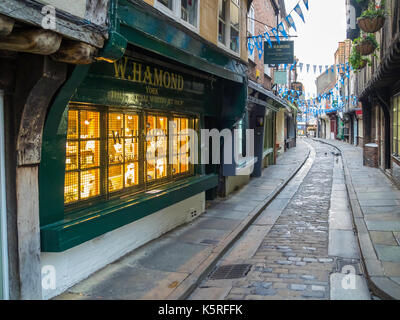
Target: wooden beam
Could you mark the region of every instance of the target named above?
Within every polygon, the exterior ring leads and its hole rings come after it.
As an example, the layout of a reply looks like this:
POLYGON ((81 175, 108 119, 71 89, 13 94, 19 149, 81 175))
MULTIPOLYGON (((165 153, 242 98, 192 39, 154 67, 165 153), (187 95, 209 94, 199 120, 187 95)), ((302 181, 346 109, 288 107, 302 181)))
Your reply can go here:
POLYGON ((87 64, 94 62, 94 56, 97 52, 97 48, 86 43, 67 40, 63 40, 60 48, 55 54, 51 55, 51 58, 56 61, 61 62, 78 65, 87 64))
POLYGON ((14 25, 14 20, 3 15, 0 15, 0 37, 3 37, 8 35, 12 32, 14 25))
MULTIPOLYGON (((89 25, 82 19, 82 23, 74 23, 66 19, 61 16, 57 16, 57 20, 55 32, 77 41, 81 41, 92 45, 98 48, 102 48, 104 45, 104 41, 107 36, 107 29, 104 29, 103 33, 89 25)), ((29 5, 24 1, 10 0, 0 0, 0 13, 16 20, 42 28, 42 24, 44 16, 41 12, 41 7, 37 8, 29 5)))
POLYGON ((17 29, 8 36, 4 38, 0 38, 0 49, 12 51, 24 52, 38 54, 47 55, 55 53, 59 49, 61 44, 62 36, 58 34, 51 31, 40 29, 32 29, 28 30, 22 29, 17 29))
POLYGON ((43 129, 50 102, 55 93, 64 82, 66 78, 67 70, 67 66, 61 63, 57 63, 48 57, 35 56, 27 61, 26 57, 20 64, 19 68, 18 89, 17 93, 20 100, 25 93, 26 97, 20 104, 23 104, 23 108, 21 118, 17 139, 17 144, 16 148, 18 157, 17 162, 18 166, 27 166, 39 164, 41 157, 42 139, 43 129), (35 74, 34 80, 29 80, 31 87, 27 88, 21 86, 28 84, 28 79, 33 77, 31 74, 35 74))

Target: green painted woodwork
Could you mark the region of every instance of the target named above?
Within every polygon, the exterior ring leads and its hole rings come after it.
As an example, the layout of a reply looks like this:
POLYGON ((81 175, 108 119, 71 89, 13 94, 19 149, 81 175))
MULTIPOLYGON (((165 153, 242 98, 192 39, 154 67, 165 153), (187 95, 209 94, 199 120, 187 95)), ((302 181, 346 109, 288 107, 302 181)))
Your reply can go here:
POLYGON ((199 177, 192 177, 172 184, 157 188, 163 191, 156 194, 140 194, 124 200, 119 199, 98 204, 67 217, 61 221, 41 228, 41 241, 42 251, 51 252, 61 252, 113 230, 135 221, 155 212, 202 192, 217 186, 218 182, 218 175, 208 175, 199 177))
POLYGON ((68 104, 76 90, 88 73, 90 66, 77 66, 68 80, 62 88, 51 107, 44 127, 42 146, 42 157, 39 172, 39 192, 40 224, 42 226, 56 222, 64 219, 64 193, 65 149, 66 143, 68 104))
POLYGON ((110 30, 109 33, 109 38, 102 49, 101 50, 99 54, 99 57, 101 57, 101 60, 105 60, 111 62, 117 61, 123 57, 125 53, 127 45, 127 39, 114 30, 110 30))

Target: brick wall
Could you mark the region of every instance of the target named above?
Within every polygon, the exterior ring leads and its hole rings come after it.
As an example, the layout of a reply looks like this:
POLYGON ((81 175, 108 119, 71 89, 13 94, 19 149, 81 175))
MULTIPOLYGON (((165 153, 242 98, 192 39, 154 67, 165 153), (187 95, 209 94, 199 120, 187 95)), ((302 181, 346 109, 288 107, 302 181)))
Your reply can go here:
MULTIPOLYGON (((254 0, 253 5, 255 12, 255 19, 269 26, 268 31, 272 27, 276 27, 276 17, 270 0, 254 0)), ((249 68, 248 75, 251 80, 258 83, 262 84, 266 88, 271 89, 272 83, 272 79, 264 74, 264 65, 263 56, 259 59, 257 50, 255 48, 254 58, 254 62, 249 59, 249 68), (259 72, 260 77, 257 80, 257 69, 259 72)), ((264 34, 266 30, 264 25, 255 21, 254 24, 255 35, 264 34)), ((273 76, 273 71, 271 71, 271 76, 273 76)))

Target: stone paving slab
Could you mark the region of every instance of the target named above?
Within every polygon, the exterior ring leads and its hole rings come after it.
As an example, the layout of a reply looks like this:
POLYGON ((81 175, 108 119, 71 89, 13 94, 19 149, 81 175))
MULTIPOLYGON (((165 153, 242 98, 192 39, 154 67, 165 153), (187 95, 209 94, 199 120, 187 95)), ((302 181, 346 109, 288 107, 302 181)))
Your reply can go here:
POLYGON ((400 276, 400 265, 399 258, 400 242, 398 238, 400 231, 400 191, 387 177, 381 170, 363 166, 363 149, 340 141, 316 139, 321 142, 337 147, 342 152, 346 176, 346 183, 349 194, 354 195, 351 204, 353 213, 355 218, 360 246, 371 285, 374 289, 376 294, 386 299, 400 299, 400 285, 391 279, 400 276), (364 220, 363 224, 357 219, 364 220))
MULTIPOLYGON (((192 222, 180 227, 137 249, 112 264, 97 272, 56 298, 57 299, 118 299, 181 299, 187 297, 188 293, 213 266, 220 257, 262 211, 269 202, 287 183, 302 166, 309 155, 309 147, 300 140, 297 147, 289 150, 283 156, 278 158, 276 166, 271 166, 264 170, 261 178, 253 179, 246 186, 230 195, 225 199, 217 199, 206 204, 206 212, 192 222)), ((223 291, 214 290, 215 297, 224 295, 223 291)), ((285 206, 285 198, 280 206, 285 206)))
POLYGON ((360 257, 358 250, 358 246, 353 232, 352 230, 330 230, 329 244, 328 251, 330 256, 336 256, 346 258, 350 258, 359 259, 360 257))
POLYGON ((356 275, 347 275, 340 273, 334 273, 330 275, 331 285, 331 289, 330 294, 331 300, 371 300, 370 296, 368 286, 364 278, 360 276, 356 275))

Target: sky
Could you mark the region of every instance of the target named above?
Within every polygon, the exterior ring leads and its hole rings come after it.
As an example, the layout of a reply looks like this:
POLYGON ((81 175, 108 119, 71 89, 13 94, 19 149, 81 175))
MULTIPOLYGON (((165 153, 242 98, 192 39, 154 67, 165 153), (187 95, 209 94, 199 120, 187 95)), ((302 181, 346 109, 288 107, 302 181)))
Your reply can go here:
MULTIPOLYGON (((305 17, 305 24, 294 10, 291 14, 295 22, 297 33, 292 27, 290 30, 290 35, 297 35, 297 38, 293 38, 295 42, 295 55, 300 61, 304 63, 303 72, 298 72, 298 80, 304 84, 307 93, 316 94, 316 88, 315 83, 316 77, 320 74, 318 68, 315 74, 311 65, 323 65, 323 71, 325 71, 325 65, 332 65, 334 62, 334 54, 338 47, 338 43, 346 39, 346 13, 345 0, 309 0, 309 11, 306 10, 302 0, 300 6, 301 6, 305 17), (310 64, 310 72, 307 74, 305 65, 310 64)), ((288 14, 295 7, 299 0, 285 0, 286 10, 288 14)))

